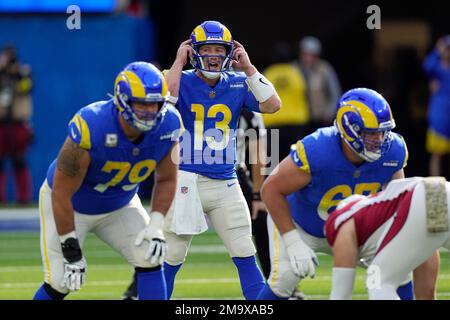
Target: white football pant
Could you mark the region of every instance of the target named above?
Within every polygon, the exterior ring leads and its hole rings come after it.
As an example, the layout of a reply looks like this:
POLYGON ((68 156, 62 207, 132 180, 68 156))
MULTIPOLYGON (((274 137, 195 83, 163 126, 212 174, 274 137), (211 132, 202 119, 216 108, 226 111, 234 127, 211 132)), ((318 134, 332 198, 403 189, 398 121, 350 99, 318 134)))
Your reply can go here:
MULTIPOLYGON (((208 216, 214 228, 218 235, 222 240, 231 257, 248 257, 255 254, 256 250, 252 240, 250 212, 237 179, 223 180, 212 179, 201 175, 197 175, 197 187, 203 212, 208 216)), ((171 265, 178 265, 184 262, 192 239, 194 235, 178 235, 170 230, 174 210, 173 203, 166 216, 164 226, 164 233, 168 248, 166 262, 171 265)), ((180 184, 178 184, 175 197, 180 197, 180 184)))
MULTIPOLYGON (((411 202, 408 216, 405 223, 395 237, 378 252, 371 263, 372 269, 372 273, 367 276, 367 284, 372 284, 368 287, 369 295, 369 299, 379 299, 384 300, 399 299, 396 290, 403 279, 413 270, 424 262, 438 249, 443 246, 450 250, 450 232, 436 232, 432 233, 427 231, 427 216, 425 205, 425 188, 423 182, 415 187, 411 202)), ((446 182, 447 204, 450 204, 450 183, 446 182)), ((449 218, 450 220, 450 210, 447 208, 449 218)))
MULTIPOLYGON (((128 205, 107 214, 90 215, 74 212, 75 229, 81 248, 83 247, 86 236, 88 232, 92 232, 127 260, 132 266, 137 267, 149 268, 157 266, 144 259, 144 255, 149 243, 145 241, 140 247, 134 245, 137 234, 146 226, 149 221, 149 215, 142 205, 138 195, 135 195, 128 205)), ((51 190, 46 180, 41 187, 39 197, 40 225, 41 225, 40 242, 41 252, 44 270, 44 281, 49 284, 52 288, 62 293, 68 293, 67 289, 60 286, 62 280, 64 275, 64 265, 61 245, 54 218, 51 199, 51 190)), ((85 256, 86 259, 89 267, 89 256, 85 256)))

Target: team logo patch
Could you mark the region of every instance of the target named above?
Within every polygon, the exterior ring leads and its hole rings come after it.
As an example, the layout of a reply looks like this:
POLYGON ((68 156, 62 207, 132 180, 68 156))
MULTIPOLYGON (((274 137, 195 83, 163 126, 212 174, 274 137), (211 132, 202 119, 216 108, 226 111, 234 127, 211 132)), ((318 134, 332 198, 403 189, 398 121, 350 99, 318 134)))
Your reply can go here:
POLYGON ((181 189, 181 193, 183 194, 187 194, 189 190, 187 186, 182 186, 181 189))
POLYGON ((115 147, 117 146, 118 140, 117 134, 106 134, 105 142, 105 146, 108 147, 115 147))

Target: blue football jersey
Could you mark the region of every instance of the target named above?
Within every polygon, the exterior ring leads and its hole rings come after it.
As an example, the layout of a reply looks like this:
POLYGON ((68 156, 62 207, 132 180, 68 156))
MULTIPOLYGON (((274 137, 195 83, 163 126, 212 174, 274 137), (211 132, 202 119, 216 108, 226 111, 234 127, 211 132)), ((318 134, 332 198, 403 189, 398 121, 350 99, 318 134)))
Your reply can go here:
POLYGON ((222 73, 219 82, 213 87, 209 86, 195 74, 195 70, 189 70, 183 72, 181 77, 179 95, 177 106, 186 129, 180 140, 180 169, 200 174, 213 179, 230 179, 236 177, 235 169, 236 155, 236 131, 240 114, 242 107, 253 111, 260 112, 258 102, 247 86, 245 73, 229 72, 222 73))
POLYGON ((291 194, 287 198, 294 221, 310 234, 317 237, 324 237, 324 223, 328 216, 336 207, 341 200, 353 194, 374 194, 390 181, 394 173, 406 166, 408 155, 406 144, 400 134, 392 133, 394 137, 389 151, 376 161, 372 162, 364 162, 360 165, 356 166, 346 159, 341 149, 341 141, 338 130, 333 126, 320 129, 298 141, 291 149, 290 157, 298 167, 311 175, 311 182, 305 187, 291 194))
MULTIPOLYGON (((173 106, 168 105, 162 122, 159 127, 144 134, 143 139, 137 142, 136 144, 127 139, 119 122, 119 113, 112 100, 93 103, 79 110, 68 124, 68 136, 82 148, 88 150, 91 160, 88 170, 81 186, 72 198, 73 208, 78 212, 86 214, 98 214, 111 212, 124 206, 130 201, 137 192, 139 184, 149 176, 155 168, 158 162, 165 157, 178 137, 182 126, 181 118, 177 110, 173 106)), ((50 166, 47 175, 48 184, 52 187, 56 162, 56 158, 50 166)))

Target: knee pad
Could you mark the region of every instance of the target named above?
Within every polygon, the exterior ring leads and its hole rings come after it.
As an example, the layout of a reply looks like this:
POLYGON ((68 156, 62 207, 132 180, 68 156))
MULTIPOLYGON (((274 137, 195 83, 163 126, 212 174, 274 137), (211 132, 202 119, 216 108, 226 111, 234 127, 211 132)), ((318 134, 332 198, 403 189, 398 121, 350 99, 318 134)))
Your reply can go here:
POLYGON ((165 260, 168 264, 173 265, 178 265, 184 263, 192 239, 192 235, 177 235, 173 233, 167 232, 163 232, 166 239, 167 247, 167 254, 165 260))
POLYGON ((237 229, 232 232, 238 235, 229 240, 229 251, 231 258, 235 257, 240 258, 252 256, 256 254, 256 249, 254 244, 252 240, 252 235, 248 233, 247 228, 244 230, 237 229))
POLYGON ((148 249, 149 244, 146 240, 141 246, 133 248, 133 260, 135 261, 128 261, 133 264, 135 268, 138 268, 143 270, 146 269, 156 269, 161 267, 161 266, 157 260, 155 263, 151 263, 150 260, 147 260, 144 258, 146 253, 148 249))
POLYGON ((397 287, 390 285, 386 285, 384 286, 379 287, 381 288, 368 289, 369 299, 370 300, 400 300, 400 299, 396 292, 397 287))
POLYGON ((281 266, 281 263, 277 269, 273 268, 270 276, 267 282, 270 286, 271 290, 279 297, 290 297, 294 291, 297 287, 301 279, 295 275, 291 270, 290 265, 281 266))
POLYGON ((61 283, 63 279, 62 277, 54 277, 52 274, 51 283, 45 283, 45 289, 48 294, 53 297, 52 294, 54 293, 56 297, 57 295, 57 293, 64 295, 64 296, 68 294, 69 292, 69 290, 65 287, 61 287, 61 283))

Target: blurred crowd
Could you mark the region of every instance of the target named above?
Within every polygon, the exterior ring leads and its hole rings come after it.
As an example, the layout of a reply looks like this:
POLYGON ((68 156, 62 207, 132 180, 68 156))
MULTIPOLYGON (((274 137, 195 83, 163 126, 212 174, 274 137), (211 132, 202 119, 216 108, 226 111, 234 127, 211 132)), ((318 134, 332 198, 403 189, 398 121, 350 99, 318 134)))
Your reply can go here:
POLYGON ((32 185, 30 172, 27 164, 26 155, 28 147, 32 141, 33 133, 30 122, 32 113, 32 107, 31 90, 33 85, 31 77, 31 70, 29 66, 20 63, 14 45, 6 44, 0 54, 0 203, 5 203, 7 200, 7 177, 9 176, 6 171, 8 159, 10 161, 16 189, 16 199, 18 203, 24 204, 30 202, 32 195, 32 185))

